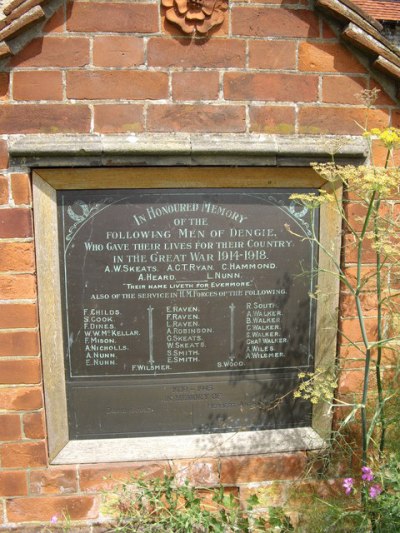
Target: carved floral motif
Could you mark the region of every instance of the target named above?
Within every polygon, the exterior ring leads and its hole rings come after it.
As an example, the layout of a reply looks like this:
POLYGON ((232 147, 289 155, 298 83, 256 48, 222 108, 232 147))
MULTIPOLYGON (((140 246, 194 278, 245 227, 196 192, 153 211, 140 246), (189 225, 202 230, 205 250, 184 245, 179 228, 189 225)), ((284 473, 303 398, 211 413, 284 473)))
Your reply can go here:
POLYGON ((166 18, 171 22, 178 25, 184 33, 191 34, 196 32, 203 35, 207 33, 213 27, 222 23, 224 19, 224 14, 228 7, 228 0, 162 0, 162 4, 166 9, 166 18))

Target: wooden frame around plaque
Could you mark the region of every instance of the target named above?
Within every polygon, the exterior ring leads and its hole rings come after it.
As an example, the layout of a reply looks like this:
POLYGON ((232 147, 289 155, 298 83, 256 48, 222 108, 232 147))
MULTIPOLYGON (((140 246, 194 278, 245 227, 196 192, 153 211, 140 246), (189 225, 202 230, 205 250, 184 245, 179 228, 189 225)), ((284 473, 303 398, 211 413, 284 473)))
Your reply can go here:
MULTIPOLYGON (((299 428, 258 431, 256 440, 254 431, 216 434, 112 439, 113 447, 108 439, 80 440, 70 441, 68 433, 64 359, 61 294, 56 193, 60 190, 180 188, 184 189, 209 188, 277 188, 284 189, 307 188, 322 188, 329 190, 331 184, 323 182, 312 169, 298 168, 261 168, 199 167, 193 168, 171 167, 155 168, 132 168, 40 169, 33 172, 35 228, 39 299, 40 326, 50 461, 57 463, 140 460, 144 459, 243 454, 318 448, 330 432, 331 419, 324 406, 316 406, 313 411, 312 424, 309 428, 299 428), (177 448, 177 437, 181 444, 177 448)), ((336 354, 338 283, 336 277, 330 274, 335 270, 335 264, 320 252, 318 286, 324 288, 318 299, 316 315, 315 366, 326 367, 333 365, 336 354)), ((328 245, 333 257, 339 259, 341 227, 337 214, 332 206, 326 204, 321 207, 320 218, 320 240, 328 245)))

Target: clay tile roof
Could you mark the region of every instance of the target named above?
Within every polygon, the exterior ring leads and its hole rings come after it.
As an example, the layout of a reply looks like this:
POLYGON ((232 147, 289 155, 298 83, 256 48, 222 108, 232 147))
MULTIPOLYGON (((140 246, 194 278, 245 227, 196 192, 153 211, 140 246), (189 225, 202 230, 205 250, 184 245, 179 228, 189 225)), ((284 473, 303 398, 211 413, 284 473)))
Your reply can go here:
MULTIPOLYGON (((371 67, 384 73, 398 82, 400 81, 400 52, 398 48, 382 35, 383 26, 373 15, 364 9, 359 3, 365 0, 316 0, 315 3, 318 8, 329 16, 334 18, 340 25, 340 34, 341 38, 364 52, 370 59, 371 67)), ((375 0, 372 4, 381 3, 379 0, 375 0)), ((398 3, 400 8, 400 1, 398 3)))
POLYGON ((16 37, 34 24, 45 19, 45 13, 41 6, 45 4, 48 0, 0 0, 0 59, 13 53, 8 42, 16 37))
POLYGON ((400 21, 400 0, 353 0, 353 2, 363 9, 367 13, 376 19, 382 21, 400 21))

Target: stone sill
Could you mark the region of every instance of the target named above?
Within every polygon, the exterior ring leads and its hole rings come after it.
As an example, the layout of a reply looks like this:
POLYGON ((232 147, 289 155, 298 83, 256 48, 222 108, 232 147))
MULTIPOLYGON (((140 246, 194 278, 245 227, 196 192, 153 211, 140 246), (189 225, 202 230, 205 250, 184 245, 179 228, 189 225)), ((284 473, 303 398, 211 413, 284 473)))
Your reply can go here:
POLYGON ((75 166, 121 166, 125 165, 144 166, 156 166, 173 165, 184 166, 217 165, 289 167, 298 166, 309 166, 311 161, 330 161, 329 146, 341 146, 336 152, 337 163, 343 163, 351 159, 353 164, 365 161, 368 153, 368 147, 364 138, 353 136, 261 135, 229 134, 163 134, 109 135, 76 134, 72 135, 10 135, 10 156, 13 166, 46 167, 75 166))
POLYGON ((278 453, 320 449, 325 446, 325 442, 311 427, 271 430, 252 432, 223 433, 202 435, 191 435, 114 439, 80 440, 70 441, 53 460, 51 464, 101 463, 155 460, 162 460, 243 455, 255 455, 271 453, 278 453))

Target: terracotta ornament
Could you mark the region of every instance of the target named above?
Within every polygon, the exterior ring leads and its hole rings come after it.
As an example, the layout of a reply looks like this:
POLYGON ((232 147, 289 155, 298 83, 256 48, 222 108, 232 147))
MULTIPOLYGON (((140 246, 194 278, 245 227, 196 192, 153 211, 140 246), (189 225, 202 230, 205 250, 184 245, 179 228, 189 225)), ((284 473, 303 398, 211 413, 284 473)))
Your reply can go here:
POLYGON ((221 24, 224 19, 224 14, 228 7, 228 0, 162 0, 162 4, 166 9, 166 16, 167 20, 179 26, 184 33, 189 34, 198 33, 204 36, 213 27, 221 24))

